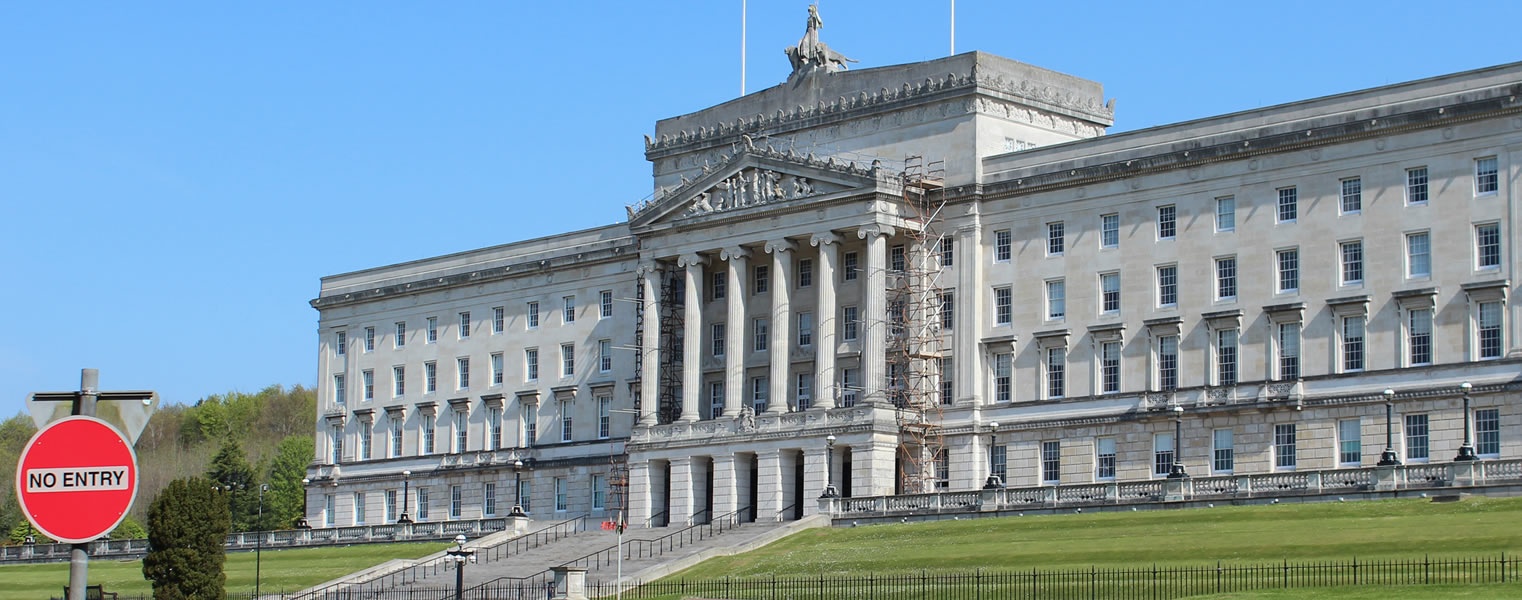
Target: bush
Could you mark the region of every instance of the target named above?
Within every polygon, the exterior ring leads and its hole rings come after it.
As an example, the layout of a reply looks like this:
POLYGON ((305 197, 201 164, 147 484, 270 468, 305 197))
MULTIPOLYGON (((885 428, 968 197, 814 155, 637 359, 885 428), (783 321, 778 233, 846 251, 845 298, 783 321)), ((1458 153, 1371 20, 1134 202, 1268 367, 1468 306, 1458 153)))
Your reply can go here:
POLYGON ((172 481, 150 505, 148 529, 149 551, 142 565, 143 577, 151 582, 155 600, 225 600, 225 539, 231 528, 226 495, 213 490, 214 482, 204 478, 194 477, 172 481))

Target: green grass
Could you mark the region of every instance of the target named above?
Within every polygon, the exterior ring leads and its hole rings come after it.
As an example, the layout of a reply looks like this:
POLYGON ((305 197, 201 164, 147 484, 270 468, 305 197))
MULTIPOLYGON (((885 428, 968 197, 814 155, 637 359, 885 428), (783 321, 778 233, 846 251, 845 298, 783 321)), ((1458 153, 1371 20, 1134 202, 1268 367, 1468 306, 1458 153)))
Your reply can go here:
POLYGON ((1436 598, 1466 600, 1522 599, 1522 585, 1509 583, 1501 584, 1491 584, 1410 586, 1373 586, 1322 588, 1305 588, 1189 597, 1184 600, 1300 600, 1306 598, 1315 598, 1320 600, 1428 600, 1436 598))
MULTIPOLYGON (((414 544, 375 544, 340 547, 270 550, 262 551, 261 592, 295 591, 396 558, 418 558, 450 547, 448 543, 418 543, 414 544)), ((37 564, 0 566, 0 600, 32 600, 60 595, 68 577, 68 563, 37 564)), ((89 584, 104 585, 105 590, 126 596, 151 595, 151 584, 143 579, 140 560, 124 561, 91 560, 89 567, 89 584)), ((254 552, 228 553, 224 571, 227 577, 225 588, 231 592, 248 593, 253 591, 256 565, 254 552)))

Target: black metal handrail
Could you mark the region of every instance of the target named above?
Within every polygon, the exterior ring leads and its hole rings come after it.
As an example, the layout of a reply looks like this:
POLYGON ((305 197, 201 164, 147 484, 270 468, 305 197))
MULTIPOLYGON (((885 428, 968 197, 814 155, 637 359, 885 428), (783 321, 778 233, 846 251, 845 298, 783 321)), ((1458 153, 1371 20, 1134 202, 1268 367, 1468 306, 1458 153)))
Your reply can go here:
POLYGON ((667 517, 662 526, 669 524, 669 511, 662 511, 652 515, 645 521, 645 528, 653 528, 657 518, 667 517))
POLYGON ((507 540, 491 547, 489 552, 477 551, 480 562, 498 561, 520 554, 525 550, 535 548, 570 536, 587 529, 587 524, 590 514, 583 514, 554 525, 507 540))
POLYGON ((798 509, 799 503, 794 503, 778 510, 775 516, 775 521, 779 522, 784 521, 783 515, 788 512, 798 509))

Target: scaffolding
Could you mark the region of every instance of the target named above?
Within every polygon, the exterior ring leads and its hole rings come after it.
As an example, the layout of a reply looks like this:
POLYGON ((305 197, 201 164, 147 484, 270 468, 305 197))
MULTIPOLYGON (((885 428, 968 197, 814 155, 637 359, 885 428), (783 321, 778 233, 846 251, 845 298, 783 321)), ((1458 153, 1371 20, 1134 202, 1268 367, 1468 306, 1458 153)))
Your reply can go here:
POLYGON ((659 424, 669 424, 681 417, 681 407, 684 330, 685 286, 684 273, 680 271, 670 271, 661 276, 659 307, 659 357, 657 418, 659 424))
POLYGON ((945 362, 942 323, 944 292, 940 286, 941 259, 946 241, 941 229, 945 205, 943 160, 928 161, 922 156, 906 156, 902 175, 902 234, 906 239, 902 249, 895 248, 889 264, 886 365, 889 398, 895 408, 899 433, 899 485, 901 493, 929 493, 945 487, 947 462, 942 426, 942 406, 953 399, 942 397, 942 372, 945 362))

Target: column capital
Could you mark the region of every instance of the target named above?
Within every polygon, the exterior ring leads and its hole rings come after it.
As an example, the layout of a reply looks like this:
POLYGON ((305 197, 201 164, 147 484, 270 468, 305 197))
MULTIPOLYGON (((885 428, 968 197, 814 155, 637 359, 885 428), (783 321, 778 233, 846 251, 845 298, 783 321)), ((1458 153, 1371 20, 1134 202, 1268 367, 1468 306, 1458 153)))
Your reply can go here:
POLYGON ((679 456, 668 459, 668 461, 673 467, 679 465, 690 466, 692 461, 692 456, 679 456))
POLYGON ((706 260, 704 257, 694 252, 695 253, 686 253, 679 256, 677 262, 679 267, 684 268, 694 266, 701 266, 705 264, 706 260))
POLYGON ((765 243, 764 248, 765 252, 772 254, 783 252, 790 252, 797 249, 797 244, 784 238, 780 238, 775 240, 770 240, 765 243))
POLYGON ((652 259, 640 262, 636 269, 636 273, 641 277, 653 274, 659 271, 659 266, 657 261, 652 259))
POLYGON ((731 260, 748 258, 752 252, 740 246, 733 246, 725 248, 720 251, 720 258, 727 261, 731 260))
POLYGON ((811 235, 810 240, 810 245, 817 247, 830 244, 837 244, 841 242, 841 237, 832 232, 823 232, 811 235))
POLYGON ((873 223, 875 224, 864 225, 858 228, 857 235, 858 239, 867 239, 873 236, 892 236, 896 234, 895 228, 889 225, 873 223))

